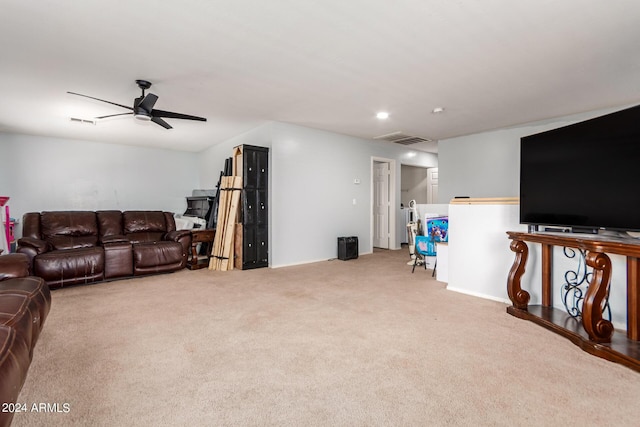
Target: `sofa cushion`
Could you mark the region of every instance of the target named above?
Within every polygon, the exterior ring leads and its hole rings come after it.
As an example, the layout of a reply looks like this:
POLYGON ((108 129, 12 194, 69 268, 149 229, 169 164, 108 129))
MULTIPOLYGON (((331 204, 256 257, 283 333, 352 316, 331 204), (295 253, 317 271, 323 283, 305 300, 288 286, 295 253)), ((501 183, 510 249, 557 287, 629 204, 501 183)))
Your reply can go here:
POLYGON ((34 260, 34 274, 45 279, 48 285, 52 287, 97 281, 103 279, 104 267, 104 251, 102 247, 89 247, 64 250, 56 250, 38 255, 34 260))
POLYGON ((149 243, 158 242, 162 241, 165 234, 164 232, 139 232, 137 233, 131 233, 126 235, 127 239, 133 244, 142 243, 149 243))
POLYGON ((95 213, 83 211, 65 211, 63 212, 43 212, 41 215, 41 229, 44 239, 47 240, 52 237, 59 236, 70 236, 74 237, 83 236, 98 236, 98 227, 95 213))
POLYGON ((104 236, 121 235, 123 234, 123 219, 121 211, 113 210, 108 211, 97 211, 96 214, 97 219, 99 228, 99 235, 102 239, 104 236))
POLYGON ((91 247, 96 246, 98 240, 97 236, 55 236, 48 238, 48 241, 52 247, 56 250, 63 250, 70 249, 91 247))
POLYGON ((145 232, 158 232, 165 233, 167 229, 164 213, 161 211, 125 211, 123 214, 123 225, 125 234, 129 234, 145 232))
POLYGON ((171 241, 164 241, 166 242, 146 243, 135 244, 133 247, 134 259, 134 271, 141 269, 149 269, 158 268, 162 271, 163 266, 181 264, 183 257, 183 251, 182 247, 179 243, 171 241))

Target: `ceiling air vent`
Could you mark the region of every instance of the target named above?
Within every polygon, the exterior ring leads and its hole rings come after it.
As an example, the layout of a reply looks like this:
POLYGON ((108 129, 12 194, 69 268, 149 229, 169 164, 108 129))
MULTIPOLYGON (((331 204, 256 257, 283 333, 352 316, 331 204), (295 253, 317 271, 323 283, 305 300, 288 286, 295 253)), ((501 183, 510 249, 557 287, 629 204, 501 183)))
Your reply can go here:
POLYGON ((86 124, 90 124, 94 125, 97 123, 93 120, 88 120, 74 117, 70 117, 70 121, 73 123, 86 124))
POLYGON ((416 136, 408 135, 399 131, 385 135, 374 137, 374 139, 378 140, 382 140, 399 144, 405 145, 409 145, 418 143, 423 142, 432 142, 432 139, 424 138, 416 136))

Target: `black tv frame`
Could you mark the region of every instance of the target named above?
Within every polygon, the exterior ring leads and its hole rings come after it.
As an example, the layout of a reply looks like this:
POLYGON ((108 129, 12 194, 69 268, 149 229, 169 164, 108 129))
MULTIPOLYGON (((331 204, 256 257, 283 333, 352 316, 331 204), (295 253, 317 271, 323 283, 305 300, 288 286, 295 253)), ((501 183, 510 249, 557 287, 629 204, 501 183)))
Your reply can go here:
POLYGON ((521 138, 520 169, 520 223, 529 224, 531 229, 541 226, 557 227, 553 231, 570 231, 584 233, 596 233, 602 229, 620 231, 640 231, 640 105, 577 123, 521 138))

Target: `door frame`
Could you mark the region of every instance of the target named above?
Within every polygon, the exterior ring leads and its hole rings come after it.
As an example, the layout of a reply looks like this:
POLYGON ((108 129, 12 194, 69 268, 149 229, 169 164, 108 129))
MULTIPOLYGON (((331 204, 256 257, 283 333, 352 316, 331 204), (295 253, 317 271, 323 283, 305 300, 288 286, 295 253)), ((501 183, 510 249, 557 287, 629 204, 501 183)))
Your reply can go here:
POLYGON ((370 229, 369 250, 371 254, 373 251, 374 225, 373 215, 374 217, 374 165, 376 162, 387 163, 389 164, 389 206, 389 249, 391 250, 398 249, 396 239, 396 211, 399 209, 396 202, 397 198, 396 196, 397 192, 396 185, 397 181, 396 174, 396 160, 392 159, 372 156, 370 166, 370 213, 369 217, 370 223, 370 229))

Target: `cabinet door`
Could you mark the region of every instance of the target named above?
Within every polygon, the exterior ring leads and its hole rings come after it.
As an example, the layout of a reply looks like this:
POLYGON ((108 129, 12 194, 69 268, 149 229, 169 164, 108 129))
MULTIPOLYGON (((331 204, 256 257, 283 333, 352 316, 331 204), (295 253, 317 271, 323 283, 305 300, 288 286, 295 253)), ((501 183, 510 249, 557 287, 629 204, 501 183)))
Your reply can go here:
POLYGON ((256 197, 255 202, 256 200, 255 218, 255 224, 260 227, 267 227, 268 225, 267 195, 267 190, 259 190, 255 192, 256 197))
POLYGON ((254 268, 257 260, 257 250, 255 234, 255 228, 244 227, 243 234, 243 269, 254 268))
POLYGON ((262 189, 268 189, 268 151, 255 151, 256 176, 257 180, 256 183, 256 187, 262 189))
POLYGON ((258 202, 258 195, 256 190, 250 189, 244 189, 243 192, 243 201, 242 205, 243 213, 243 224, 247 227, 252 227, 256 225, 256 219, 257 213, 260 209, 258 202))
POLYGON ((268 229, 265 227, 261 227, 256 229, 255 239, 256 243, 256 257, 257 255, 256 263, 256 267, 264 267, 268 266, 268 229))
POLYGON ((255 188, 258 184, 258 176, 257 153, 255 150, 245 149, 243 156, 243 160, 244 164, 243 169, 243 182, 244 187, 255 188))

